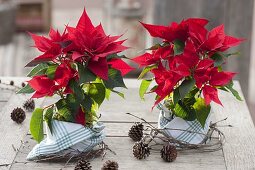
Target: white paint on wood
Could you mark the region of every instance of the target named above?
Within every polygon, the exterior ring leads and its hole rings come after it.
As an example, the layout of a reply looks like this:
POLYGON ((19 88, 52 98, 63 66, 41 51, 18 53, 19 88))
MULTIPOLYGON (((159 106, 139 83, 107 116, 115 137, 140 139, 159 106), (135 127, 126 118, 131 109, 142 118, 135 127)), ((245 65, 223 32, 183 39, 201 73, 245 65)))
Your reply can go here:
MULTIPOLYGON (((16 149, 19 149, 21 145, 21 142, 27 133, 29 128, 29 123, 31 115, 31 113, 26 113, 26 117, 25 121, 21 124, 17 124, 11 120, 10 115, 13 109, 17 107, 22 107, 23 104, 25 100, 29 98, 28 96, 24 95, 17 95, 13 93, 13 94, 5 104, 5 105, 2 109, 1 107, 0 116, 0 129, 1 133, 0 144, 1 145, 0 150, 0 164, 8 164, 12 163, 16 155, 17 151, 16 149)), ((13 79, 15 83, 20 82, 24 80, 24 78, 16 78, 16 82, 15 79, 10 77, 6 79, 13 79)), ((43 101, 43 99, 38 99, 40 100, 36 100, 36 106, 40 106, 43 101)), ((4 81, 9 81, 5 79, 4 81)))
POLYGON ((15 51, 15 47, 14 43, 11 43, 7 45, 4 55, 4 62, 3 60, 4 66, 3 64, 4 70, 4 74, 2 75, 7 76, 12 76, 13 74, 13 72, 12 71, 15 66, 14 61, 15 61, 14 57, 15 51))
MULTIPOLYGON (((255 4, 254 2, 253 15, 253 21, 252 30, 251 47, 251 51, 250 64, 250 68, 249 81, 248 98, 249 102, 253 104, 254 106, 255 102, 255 87, 254 89, 255 85, 255 11, 254 13, 255 9, 255 4)), ((254 115, 255 117, 255 112, 254 115)))
POLYGON ((25 54, 25 50, 28 48, 32 48, 30 47, 26 47, 26 39, 24 35, 23 34, 19 34, 15 37, 16 43, 16 54, 14 62, 15 60, 15 71, 14 75, 17 76, 23 76, 23 72, 24 72, 23 70, 25 65, 24 60, 25 54))
MULTIPOLYGON (((222 151, 213 152, 209 153, 194 153, 194 151, 187 151, 179 152, 176 161, 173 163, 167 163, 162 160, 158 152, 152 152, 148 158, 144 160, 138 160, 133 157, 132 151, 132 147, 134 142, 127 137, 108 137, 105 139, 105 143, 108 144, 111 149, 116 152, 117 155, 113 155, 111 152, 107 152, 104 160, 102 162, 101 158, 97 158, 91 162, 92 168, 96 170, 100 170, 103 164, 106 160, 113 160, 118 162, 120 170, 128 170, 132 169, 137 170, 138 168, 142 170, 147 170, 170 169, 178 169, 187 170, 194 169, 198 170, 213 169, 221 170, 225 169, 224 159, 222 155, 222 151)), ((54 170, 58 170, 62 168, 66 170, 73 170, 75 165, 72 163, 65 168, 63 168, 66 162, 59 162, 49 163, 45 162, 43 163, 29 162, 25 164, 21 163, 14 164, 11 169, 18 170, 18 169, 35 170, 49 169, 54 170)), ((31 140, 29 134, 25 139, 25 141, 29 141, 21 148, 21 152, 18 153, 15 161, 20 162, 26 162, 25 158, 27 154, 36 143, 32 140, 31 140)))
MULTIPOLYGON (((230 124, 234 127, 219 127, 224 133, 226 137, 226 142, 223 148, 223 152, 219 151, 210 153, 196 153, 192 151, 186 152, 181 152, 176 162, 169 164, 163 162, 158 155, 153 153, 149 158, 143 161, 135 160, 132 155, 132 143, 130 139, 126 137, 131 124, 122 122, 132 122, 135 120, 124 114, 124 113, 129 111, 148 120, 156 121, 158 112, 151 114, 145 111, 150 109, 153 98, 149 98, 144 104, 139 102, 138 89, 130 88, 126 93, 126 101, 121 99, 116 95, 112 96, 111 102, 106 103, 102 108, 104 113, 101 118, 105 121, 120 121, 120 123, 106 123, 106 131, 108 135, 106 142, 119 155, 115 156, 110 154, 105 159, 112 159, 119 162, 121 169, 129 169, 138 167, 141 169, 156 169, 160 166, 161 169, 218 169, 255 169, 255 144, 255 130, 245 101, 237 101, 230 93, 220 92, 220 98, 224 106, 213 105, 216 120, 220 120, 224 118, 228 117, 227 121, 221 123, 224 125, 230 124)), ((8 116, 3 116, 10 112, 10 108, 22 101, 14 94, 5 108, 1 110, 0 124, 1 134, 4 137, 0 139, 1 147, 4 143, 7 148, 0 147, 0 153, 8 154, 4 158, 0 157, 0 163, 11 162, 16 154, 10 144, 14 144, 15 147, 20 146, 19 140, 24 136, 28 129, 28 122, 19 128, 9 120, 8 116), (7 127, 12 127, 12 133, 8 136, 10 129, 7 127), (5 125, 1 123, 5 121, 5 125)), ((64 163, 40 163, 30 162, 25 164, 15 163, 12 168, 15 169, 57 169, 63 167, 64 163)), ((25 157, 35 144, 30 138, 29 134, 25 140, 28 141, 17 155, 15 161, 21 162, 25 161, 25 157)), ((101 167, 102 163, 101 159, 92 160, 92 166, 98 169, 101 167)), ((132 80, 127 80, 127 87, 137 87, 137 83, 140 83, 132 80)), ((235 88, 240 92, 242 97, 240 86, 236 81, 235 83, 235 88)), ((74 165, 72 165, 66 169, 73 169, 74 165)))
MULTIPOLYGON (((255 129, 248 109, 245 101, 238 101, 229 93, 221 92, 219 97, 223 103, 224 107, 217 105, 212 105, 215 113, 216 120, 221 120, 227 117, 229 118, 221 124, 229 124, 234 127, 224 127, 226 128, 220 127, 220 128, 224 133, 226 137, 226 142, 223 148, 223 151, 227 168, 232 170, 249 169, 255 169, 255 129)), ((241 94, 242 98, 244 98, 242 94, 241 89, 239 83, 235 82, 235 87, 241 94)))

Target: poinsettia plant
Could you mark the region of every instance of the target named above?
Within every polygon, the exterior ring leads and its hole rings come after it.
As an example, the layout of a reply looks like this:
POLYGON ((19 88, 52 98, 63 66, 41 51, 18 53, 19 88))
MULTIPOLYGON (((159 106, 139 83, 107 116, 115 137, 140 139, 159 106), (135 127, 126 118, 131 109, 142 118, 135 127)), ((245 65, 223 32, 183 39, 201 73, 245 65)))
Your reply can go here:
POLYGON ((211 101, 221 105, 222 104, 218 96, 218 90, 230 91, 239 101, 241 99, 237 91, 233 89, 233 78, 236 73, 227 71, 223 71, 222 65, 226 63, 227 58, 237 53, 227 53, 226 51, 230 48, 238 45, 244 40, 226 35, 224 31, 224 25, 217 26, 211 30, 207 30, 206 26, 209 20, 197 18, 190 18, 179 23, 173 22, 170 26, 154 25, 142 23, 143 27, 149 32, 152 37, 156 37, 162 39, 162 42, 155 45, 148 49, 150 51, 134 58, 133 61, 134 61, 144 68, 139 77, 140 80, 147 72, 151 72, 154 76, 153 78, 142 81, 140 88, 140 97, 143 99, 152 81, 156 81, 156 85, 148 92, 156 92, 155 106, 163 100, 168 109, 176 116, 184 119, 190 121, 197 119, 203 127, 211 109, 210 105, 211 101))
POLYGON ((32 98, 38 98, 56 95, 61 97, 56 103, 44 108, 39 108, 35 110, 32 116, 30 129, 35 139, 39 141, 43 138, 39 134, 43 132, 42 129, 38 129, 42 123, 43 119, 47 122, 50 128, 52 119, 54 119, 81 124, 85 126, 91 126, 98 118, 96 114, 97 110, 104 100, 109 98, 110 92, 114 92, 123 97, 122 93, 113 89, 116 87, 126 87, 123 81, 123 76, 133 69, 122 60, 126 56, 117 54, 127 49, 123 44, 125 40, 119 40, 120 36, 114 36, 106 35, 101 24, 94 27, 84 8, 84 11, 78 22, 76 27, 67 26, 62 34, 58 31, 51 28, 49 33, 49 37, 41 36, 30 33, 36 48, 43 53, 27 64, 28 67, 34 67, 28 75, 31 79, 24 88, 19 91, 19 93, 33 93, 32 98))

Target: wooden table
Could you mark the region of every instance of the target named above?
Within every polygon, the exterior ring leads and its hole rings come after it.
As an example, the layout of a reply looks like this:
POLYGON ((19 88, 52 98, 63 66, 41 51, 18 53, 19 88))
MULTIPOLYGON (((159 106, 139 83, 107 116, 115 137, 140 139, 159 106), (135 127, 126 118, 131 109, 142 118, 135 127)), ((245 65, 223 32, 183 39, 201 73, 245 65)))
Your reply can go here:
MULTIPOLYGON (((109 147, 117 153, 117 155, 108 152, 103 162, 99 157, 91 162, 93 169, 97 170, 101 169, 103 163, 109 159, 119 162, 120 170, 135 170, 182 169, 200 169, 204 170, 213 169, 217 170, 226 169, 255 169, 255 130, 245 101, 242 102, 236 101, 232 95, 224 92, 219 93, 224 107, 213 105, 215 119, 218 120, 228 117, 226 124, 230 124, 234 127, 224 127, 220 128, 224 133, 226 137, 226 142, 222 150, 208 153, 200 153, 192 151, 179 152, 176 162, 170 163, 166 163, 160 158, 159 154, 153 153, 146 159, 141 161, 134 158, 132 154, 133 141, 127 136, 129 128, 138 120, 125 114, 127 112, 133 113, 144 118, 148 121, 156 123, 158 114, 157 109, 150 113, 150 111, 153 101, 153 96, 147 96, 146 101, 140 101, 138 94, 138 82, 135 80, 125 80, 129 89, 124 91, 126 96, 126 100, 122 99, 116 95, 111 95, 111 101, 106 101, 100 110, 102 115, 101 120, 105 123, 107 136, 105 140, 109 147)), ((29 97, 24 95, 17 95, 11 91, 0 89, 0 147, 0 169, 42 170, 73 169, 75 164, 70 164, 65 168, 63 168, 65 163, 61 162, 53 163, 45 163, 28 162, 25 158, 28 153, 36 143, 32 140, 29 132, 28 132, 31 113, 27 113, 27 119, 19 126, 10 119, 10 114, 14 107, 22 106, 22 103, 29 97)), ((48 98, 44 99, 36 100, 36 106, 46 105, 53 102, 54 99, 48 98)), ((0 78, 2 82, 8 82, 13 79, 18 86, 25 78, 0 78)), ((235 81, 235 87, 242 95, 239 83, 235 81)))

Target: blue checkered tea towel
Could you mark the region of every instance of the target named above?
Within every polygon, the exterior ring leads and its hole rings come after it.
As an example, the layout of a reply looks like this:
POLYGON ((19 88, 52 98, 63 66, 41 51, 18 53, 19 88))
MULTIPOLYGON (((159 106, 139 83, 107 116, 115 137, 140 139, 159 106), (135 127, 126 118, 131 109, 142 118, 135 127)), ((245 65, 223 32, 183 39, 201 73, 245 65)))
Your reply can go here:
POLYGON ((31 152, 27 155, 27 160, 35 160, 43 156, 46 156, 58 153, 64 151, 65 153, 71 150, 75 150, 77 151, 84 152, 88 151, 92 149, 97 145, 102 142, 105 137, 103 130, 105 126, 102 123, 98 122, 91 128, 82 126, 83 125, 73 123, 55 120, 53 120, 52 123, 52 134, 46 125, 46 133, 47 137, 42 141, 39 144, 35 145, 31 152))
POLYGON ((165 134, 173 137, 179 140, 192 144, 198 144, 202 142, 205 136, 202 134, 206 134, 208 131, 211 118, 211 112, 209 115, 206 121, 206 123, 204 129, 197 120, 193 121, 188 121, 184 120, 181 118, 173 116, 169 110, 162 104, 161 103, 157 105, 157 107, 160 111, 158 122, 158 128, 161 129, 167 129, 163 131, 165 134), (175 130, 173 129, 179 129, 186 130, 188 131, 175 130), (186 131, 197 132, 195 133, 191 133, 186 131))

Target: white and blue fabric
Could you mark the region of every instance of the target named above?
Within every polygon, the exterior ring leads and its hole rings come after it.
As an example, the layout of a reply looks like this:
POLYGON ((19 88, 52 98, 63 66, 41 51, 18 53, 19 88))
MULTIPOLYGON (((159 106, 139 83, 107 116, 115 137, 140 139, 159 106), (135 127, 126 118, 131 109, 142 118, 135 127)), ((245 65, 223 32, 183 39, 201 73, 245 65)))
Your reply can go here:
POLYGON ((210 123, 211 116, 211 112, 209 115, 206 121, 204 128, 203 128, 197 120, 191 121, 187 121, 181 118, 175 116, 161 103, 157 105, 157 107, 160 111, 158 123, 158 127, 159 129, 163 129, 163 132, 167 135, 175 138, 176 139, 192 144, 198 144, 202 142, 205 137, 206 136, 202 134, 206 134, 208 132, 210 123))
POLYGON ((103 130, 105 126, 102 123, 98 122, 91 127, 92 128, 81 126, 83 125, 73 123, 55 120, 53 120, 52 123, 52 134, 46 125, 46 133, 47 137, 42 141, 39 144, 35 145, 31 152, 27 155, 27 160, 35 160, 43 156, 47 156, 61 152, 68 152, 68 150, 74 150, 82 152, 85 152, 91 150, 97 145, 101 143, 105 137, 104 131, 103 130))

